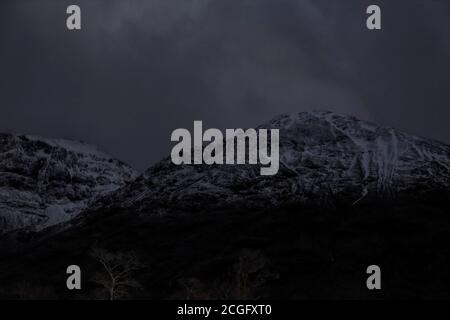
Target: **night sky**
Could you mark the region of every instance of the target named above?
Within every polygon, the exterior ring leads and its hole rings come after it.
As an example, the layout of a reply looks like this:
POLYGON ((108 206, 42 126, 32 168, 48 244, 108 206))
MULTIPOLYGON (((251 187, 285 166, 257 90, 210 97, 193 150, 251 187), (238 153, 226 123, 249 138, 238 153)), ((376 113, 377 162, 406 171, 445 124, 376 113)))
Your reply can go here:
POLYGON ((450 142, 450 2, 446 0, 386 1, 282 0, 0 0, 0 132, 11 132, 88 141, 142 171, 171 152, 170 133, 177 128, 192 128, 193 120, 203 120, 205 127, 231 128, 256 126, 280 113, 325 109, 347 114, 419 135, 450 142), (66 30, 66 7, 77 3, 82 9, 82 31, 66 30), (382 31, 366 30, 366 7, 377 3, 382 9, 382 31))

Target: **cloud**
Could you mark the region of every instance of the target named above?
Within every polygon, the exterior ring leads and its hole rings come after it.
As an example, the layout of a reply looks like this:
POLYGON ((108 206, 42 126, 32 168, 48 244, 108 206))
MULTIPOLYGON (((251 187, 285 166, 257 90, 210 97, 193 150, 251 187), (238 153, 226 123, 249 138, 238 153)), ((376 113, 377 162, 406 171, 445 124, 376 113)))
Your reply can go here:
POLYGON ((191 125, 193 120, 202 120, 209 127, 230 128, 241 126, 255 126, 279 113, 323 109, 346 113, 422 135, 450 141, 450 129, 446 122, 450 115, 447 105, 450 97, 447 87, 449 73, 450 23, 446 18, 450 5, 443 2, 412 3, 408 1, 379 1, 383 14, 383 32, 369 32, 365 27, 367 1, 291 0, 78 0, 83 16, 83 31, 71 33, 65 29, 65 10, 70 1, 51 1, 4 0, 0 2, 0 91, 3 116, 0 120, 0 131, 17 131, 46 136, 82 139, 96 144, 142 170, 169 153, 171 130, 191 125))

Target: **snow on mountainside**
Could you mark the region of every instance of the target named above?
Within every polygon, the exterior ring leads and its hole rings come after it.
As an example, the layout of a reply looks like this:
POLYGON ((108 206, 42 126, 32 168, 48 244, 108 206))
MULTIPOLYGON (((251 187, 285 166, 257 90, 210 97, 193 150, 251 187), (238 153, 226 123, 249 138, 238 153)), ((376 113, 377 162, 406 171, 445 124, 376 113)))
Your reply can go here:
POLYGON ((105 195, 121 187, 137 176, 136 172, 128 166, 87 144, 80 142, 58 139, 47 139, 22 135, 0 134, 0 234, 19 229, 38 230, 71 219, 88 206, 89 203, 97 197, 105 195))
POLYGON ((436 141, 421 138, 390 128, 380 127, 365 121, 324 111, 280 115, 259 128, 280 128, 280 170, 276 176, 260 176, 258 166, 242 165, 173 165, 169 157, 152 167, 136 180, 95 205, 93 209, 113 203, 120 207, 128 207, 139 211, 164 213, 171 207, 191 208, 232 207, 261 207, 303 201, 309 199, 324 201, 331 195, 344 195, 355 203, 367 196, 390 197, 401 191, 412 189, 419 191, 450 187, 450 146, 436 141))

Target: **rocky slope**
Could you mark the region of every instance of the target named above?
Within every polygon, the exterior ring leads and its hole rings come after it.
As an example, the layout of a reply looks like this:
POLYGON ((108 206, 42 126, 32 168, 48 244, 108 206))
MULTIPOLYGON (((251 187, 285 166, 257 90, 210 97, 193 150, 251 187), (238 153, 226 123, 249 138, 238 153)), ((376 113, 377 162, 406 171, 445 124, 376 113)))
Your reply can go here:
POLYGON ((247 273, 250 297, 265 299, 446 299, 450 298, 450 221, 448 199, 450 194, 449 163, 449 146, 435 141, 415 137, 399 131, 327 112, 315 112, 280 116, 260 127, 281 129, 280 172, 274 176, 261 176, 257 166, 175 166, 165 159, 125 186, 97 200, 88 210, 61 232, 44 232, 32 235, 32 242, 0 239, 0 299, 47 299, 102 299, 102 288, 87 280, 82 292, 65 288, 67 265, 75 263, 83 266, 83 275, 88 279, 104 269, 92 256, 92 248, 99 246, 112 253, 122 252, 135 254, 146 266, 134 275, 141 286, 141 290, 129 290, 130 298, 145 299, 242 299, 239 281, 242 270, 247 273), (366 290, 366 268, 373 264, 379 265, 383 271, 382 290, 366 290), (246 253, 262 258, 244 264, 246 253), (323 205, 331 198, 331 205, 323 205))
POLYGON ((137 176, 136 172, 125 164, 84 143, 65 140, 53 140, 30 136, 6 134, 0 134, 0 234, 19 229, 40 230, 48 226, 71 219, 88 206, 90 202, 99 196, 103 196, 121 187, 137 176))
POLYGON ((402 191, 413 189, 414 191, 450 188, 450 146, 433 140, 420 138, 391 128, 380 127, 365 121, 324 111, 306 113, 284 114, 259 127, 280 129, 280 170, 276 176, 260 176, 258 166, 240 165, 186 165, 176 166, 167 158, 149 169, 135 181, 96 204, 95 209, 112 203, 116 206, 131 208, 138 211, 155 211, 161 214, 173 207, 188 208, 239 207, 237 208, 273 206, 308 200, 327 201, 332 197, 343 195, 353 203, 357 203, 367 197, 391 197, 402 191))

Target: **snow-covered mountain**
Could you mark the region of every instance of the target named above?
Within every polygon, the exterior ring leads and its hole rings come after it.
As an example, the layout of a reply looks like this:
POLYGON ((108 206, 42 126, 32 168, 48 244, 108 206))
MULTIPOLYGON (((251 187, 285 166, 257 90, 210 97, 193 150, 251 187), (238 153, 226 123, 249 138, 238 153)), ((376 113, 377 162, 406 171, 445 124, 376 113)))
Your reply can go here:
POLYGON ((343 196, 355 203, 370 197, 394 197, 399 192, 411 190, 415 192, 450 188, 450 146, 433 140, 421 138, 390 128, 381 127, 355 118, 324 111, 280 115, 258 128, 280 129, 280 170, 275 176, 261 176, 259 165, 173 165, 169 157, 156 164, 138 177, 136 172, 125 164, 84 143, 64 140, 52 140, 35 137, 0 134, 0 233, 25 228, 37 230, 72 219, 87 208, 91 211, 111 207, 130 208, 136 211, 163 214, 171 209, 256 208, 302 202, 308 200, 324 202, 336 196, 343 196))
POLYGON ((417 192, 450 187, 450 147, 443 143, 418 137, 390 128, 382 127, 351 117, 324 111, 306 113, 282 114, 259 128, 280 128, 280 170, 276 176, 260 176, 258 166, 242 165, 173 165, 169 157, 153 166, 136 180, 95 205, 96 208, 112 205, 140 211, 163 213, 173 207, 206 209, 215 207, 240 208, 273 206, 312 199, 318 201, 324 201, 339 194, 356 203, 369 196, 382 197, 393 197, 399 192, 413 189, 417 192))
POLYGON ((88 204, 99 196, 103 196, 123 186, 137 176, 136 172, 128 166, 120 161, 112 158, 94 147, 81 142, 62 140, 54 140, 22 135, 0 134, 0 234, 19 229, 40 230, 46 227, 71 219, 88 206, 88 204))

